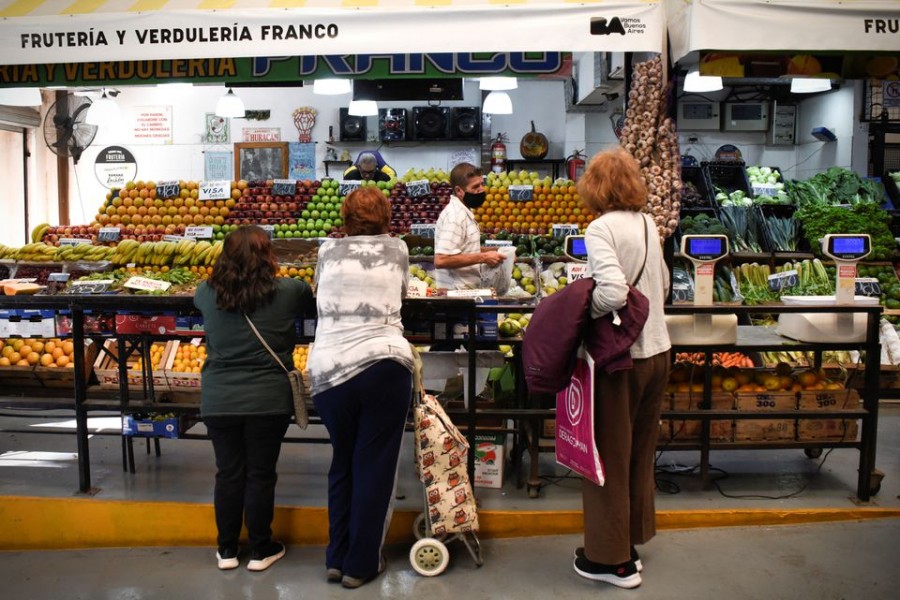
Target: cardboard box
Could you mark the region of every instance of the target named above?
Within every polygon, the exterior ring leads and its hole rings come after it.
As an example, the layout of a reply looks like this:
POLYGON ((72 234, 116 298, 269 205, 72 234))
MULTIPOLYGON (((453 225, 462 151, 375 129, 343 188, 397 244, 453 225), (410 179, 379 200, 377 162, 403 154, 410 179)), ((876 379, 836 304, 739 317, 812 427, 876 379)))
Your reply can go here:
MULTIPOLYGON (((735 441, 768 441, 791 440, 795 439, 796 429, 796 419, 739 419, 735 420, 735 441)), ((796 392, 778 391, 762 393, 751 393, 743 392, 736 394, 737 408, 738 412, 779 411, 788 411, 797 409, 798 398, 796 392)))
MULTIPOLYGON (((115 327, 115 315, 98 313, 94 314, 85 313, 83 321, 85 334, 109 334, 113 332, 115 327)), ((55 315, 55 324, 56 336, 61 337, 72 335, 72 321, 70 311, 61 311, 55 315)))
POLYGON ((153 316, 132 314, 117 314, 115 318, 115 328, 117 333, 122 334, 132 334, 149 333, 163 335, 176 333, 177 318, 173 315, 157 315, 153 316))
POLYGON ((160 420, 142 419, 129 415, 123 415, 122 420, 122 436, 147 437, 155 437, 178 438, 180 433, 179 428, 179 418, 168 418, 160 420))
MULTIPOLYGON (((797 419, 797 439, 801 441, 827 440, 838 441, 856 441, 859 429, 859 423, 857 419, 797 419)), ((830 411, 848 409, 858 409, 860 404, 860 398, 857 390, 836 390, 806 391, 800 393, 799 409, 805 411, 830 411)))
POLYGON ((0 337, 45 338, 55 337, 56 333, 54 315, 54 310, 9 309, 0 316, 0 337))
MULTIPOLYGON (((695 419, 680 419, 674 416, 670 421, 671 433, 670 440, 675 441, 692 441, 699 440, 703 421, 695 419)), ((678 392, 672 395, 671 408, 674 411, 700 410, 700 404, 703 398, 702 393, 692 393, 678 392)), ((734 419, 726 420, 710 420, 710 441, 734 441, 734 419)), ((710 409, 717 410, 735 410, 735 400, 732 394, 725 392, 712 392, 710 409)))
MULTIPOLYGON (((34 368, 35 377, 41 382, 42 387, 57 388, 74 388, 75 373, 74 368, 62 368, 58 367, 48 368, 39 365, 34 368)), ((91 339, 85 340, 83 371, 83 375, 86 382, 90 380, 94 362, 98 353, 98 347, 91 339)))
MULTIPOLYGON (((164 372, 170 391, 199 393, 201 385, 201 373, 176 372, 172 370, 174 365, 178 349, 182 346, 192 344, 194 341, 170 341, 171 345, 165 358, 164 372)), ((204 344, 196 344, 200 347, 204 344)))
MULTIPOLYGON (((119 365, 115 358, 118 354, 117 340, 111 339, 104 344, 104 351, 100 352, 94 362, 94 373, 101 388, 106 389, 119 389, 119 365)), ((171 348, 177 341, 157 342, 155 344, 162 343, 166 345, 158 368, 152 372, 152 379, 155 392, 168 391, 169 387, 164 366, 171 348)), ((128 366, 127 377, 129 390, 138 391, 143 391, 144 387, 143 372, 133 369, 139 357, 135 352, 128 357, 128 366)), ((125 343, 130 346, 129 342, 125 343)))
POLYGON ((475 434, 475 469, 474 486, 496 489, 502 488, 504 470, 504 458, 506 433, 493 433, 484 432, 475 434))

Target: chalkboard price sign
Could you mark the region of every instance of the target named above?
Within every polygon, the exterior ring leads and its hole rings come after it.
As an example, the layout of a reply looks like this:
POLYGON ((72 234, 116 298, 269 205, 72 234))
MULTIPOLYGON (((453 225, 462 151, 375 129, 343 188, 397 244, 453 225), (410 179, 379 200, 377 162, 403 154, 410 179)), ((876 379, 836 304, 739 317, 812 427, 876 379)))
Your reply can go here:
POLYGON ((354 181, 342 180, 339 184, 339 196, 346 196, 362 186, 360 181, 354 181))
POLYGON ((288 195, 293 196, 296 190, 296 181, 289 179, 275 179, 273 183, 273 195, 278 196, 283 196, 288 195))
POLYGON ((161 181, 156 184, 157 198, 165 200, 166 199, 179 196, 180 192, 180 186, 178 181, 161 181))
POLYGON ((407 195, 412 198, 425 196, 431 193, 431 185, 427 179, 422 179, 408 182, 406 187, 407 195))
POLYGON ((509 188, 509 197, 511 201, 527 201, 533 199, 533 187, 529 185, 511 185, 509 188))
POLYGON ((98 241, 103 242, 114 242, 119 240, 120 234, 120 229, 117 227, 103 227, 99 229, 98 237, 98 241))

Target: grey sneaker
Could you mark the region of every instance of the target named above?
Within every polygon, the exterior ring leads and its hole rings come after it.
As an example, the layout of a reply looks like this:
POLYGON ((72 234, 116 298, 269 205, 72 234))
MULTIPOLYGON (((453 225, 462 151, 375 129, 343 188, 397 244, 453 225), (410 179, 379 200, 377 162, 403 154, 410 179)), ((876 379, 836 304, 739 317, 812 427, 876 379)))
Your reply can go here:
POLYGON ((337 568, 328 568, 326 572, 327 580, 330 583, 341 583, 343 576, 342 570, 337 568))
POLYGON ((282 558, 286 554, 286 549, 282 543, 274 541, 269 542, 254 550, 251 555, 251 559, 246 568, 251 571, 263 571, 282 558))

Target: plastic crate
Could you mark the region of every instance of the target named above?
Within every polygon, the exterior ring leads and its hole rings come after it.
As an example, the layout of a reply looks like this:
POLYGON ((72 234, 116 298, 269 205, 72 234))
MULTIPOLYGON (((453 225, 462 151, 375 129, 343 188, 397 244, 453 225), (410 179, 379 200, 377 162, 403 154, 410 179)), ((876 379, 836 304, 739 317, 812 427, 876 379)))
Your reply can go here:
POLYGON ((682 192, 682 211, 688 211, 698 209, 712 208, 714 205, 714 194, 711 193, 711 188, 701 167, 697 166, 682 166, 681 173, 681 178, 684 185, 682 192), (685 200, 685 188, 689 183, 696 188, 700 198, 696 203, 687 203, 685 200))
POLYGON ((893 208, 900 207, 900 187, 890 174, 900 172, 900 171, 893 171, 887 170, 882 179, 882 183, 885 189, 887 198, 891 203, 893 208))
POLYGON ((731 162, 725 163, 710 162, 702 164, 702 167, 707 179, 713 199, 715 199, 716 189, 720 188, 728 193, 740 190, 746 194, 751 196, 751 188, 746 173, 745 167, 743 163, 735 163, 731 162))
POLYGON ((762 238, 764 242, 764 249, 768 252, 774 252, 783 253, 787 252, 810 253, 811 249, 805 237, 802 224, 798 221, 799 224, 797 249, 793 251, 776 248, 774 243, 769 233, 769 229, 765 224, 765 218, 774 216, 784 218, 793 216, 797 208, 793 205, 781 205, 765 204, 755 206, 759 213, 762 238))

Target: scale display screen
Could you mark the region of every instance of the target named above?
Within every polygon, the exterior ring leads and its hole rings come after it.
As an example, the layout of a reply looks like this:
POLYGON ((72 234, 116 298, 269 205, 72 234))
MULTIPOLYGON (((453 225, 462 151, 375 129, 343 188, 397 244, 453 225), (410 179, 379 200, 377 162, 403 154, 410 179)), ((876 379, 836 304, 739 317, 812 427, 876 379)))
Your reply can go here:
POLYGON ((867 236, 845 236, 833 235, 828 238, 826 253, 836 259, 846 259, 853 260, 861 258, 867 255, 870 251, 870 238, 867 236))
POLYGON ((587 254, 585 240, 583 235, 572 236, 571 235, 566 237, 566 242, 565 253, 572 258, 578 260, 587 260, 587 254))
POLYGON ((705 261, 716 260, 724 256, 727 252, 727 244, 725 236, 686 236, 683 252, 691 258, 705 261))

